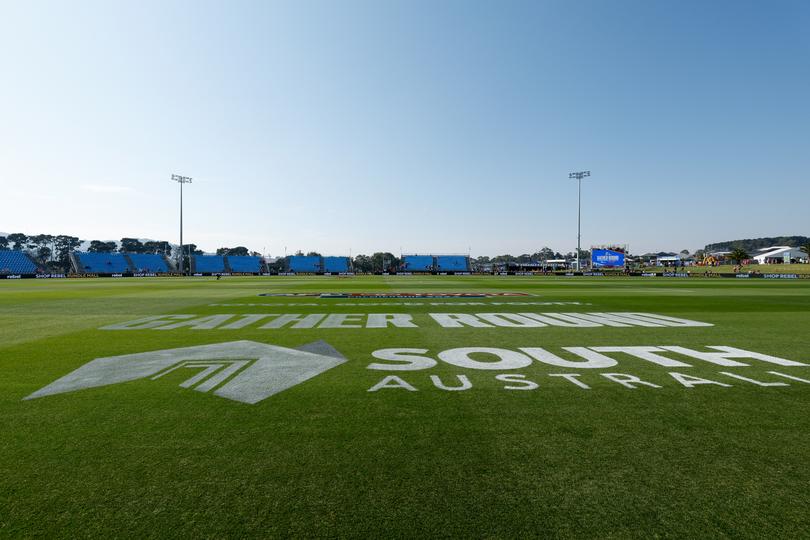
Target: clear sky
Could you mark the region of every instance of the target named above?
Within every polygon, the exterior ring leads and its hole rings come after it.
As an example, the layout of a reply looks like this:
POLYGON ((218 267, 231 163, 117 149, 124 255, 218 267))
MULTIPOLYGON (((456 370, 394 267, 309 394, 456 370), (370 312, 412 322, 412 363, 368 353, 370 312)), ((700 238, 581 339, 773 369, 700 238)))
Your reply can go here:
POLYGON ((387 251, 495 254, 535 252, 545 245, 566 253, 576 246, 576 183, 568 178, 569 171, 592 170, 583 188, 582 244, 627 243, 633 252, 702 248, 705 243, 739 238, 810 233, 810 1, 764 1, 384 1, 53 2, 0 0, 0 231, 75 235, 88 240, 132 236, 177 242, 179 194, 171 172, 194 177, 185 192, 185 239, 208 251, 239 244, 274 255, 300 250, 339 255, 387 251))

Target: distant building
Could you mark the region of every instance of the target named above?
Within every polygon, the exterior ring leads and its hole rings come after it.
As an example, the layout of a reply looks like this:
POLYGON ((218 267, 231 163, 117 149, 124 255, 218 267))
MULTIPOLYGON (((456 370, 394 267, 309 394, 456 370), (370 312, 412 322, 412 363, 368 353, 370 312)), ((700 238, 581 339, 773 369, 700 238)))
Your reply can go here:
POLYGON ((786 258, 789 261, 796 261, 804 259, 808 256, 798 248, 787 246, 771 246, 773 247, 763 248, 757 251, 759 252, 752 258, 760 264, 777 264, 786 262, 786 258))

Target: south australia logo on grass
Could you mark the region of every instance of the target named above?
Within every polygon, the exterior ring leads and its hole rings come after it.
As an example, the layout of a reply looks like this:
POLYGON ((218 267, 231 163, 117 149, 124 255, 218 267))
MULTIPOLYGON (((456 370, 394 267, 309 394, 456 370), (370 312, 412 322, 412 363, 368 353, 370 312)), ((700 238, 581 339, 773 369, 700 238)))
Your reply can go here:
POLYGON ((186 370, 192 375, 179 386, 202 392, 210 392, 220 397, 244 403, 253 404, 301 383, 345 362, 345 357, 322 340, 293 349, 243 340, 223 343, 163 350, 94 359, 81 367, 28 396, 26 400, 85 389, 110 385, 143 379, 157 380, 171 372, 186 370))

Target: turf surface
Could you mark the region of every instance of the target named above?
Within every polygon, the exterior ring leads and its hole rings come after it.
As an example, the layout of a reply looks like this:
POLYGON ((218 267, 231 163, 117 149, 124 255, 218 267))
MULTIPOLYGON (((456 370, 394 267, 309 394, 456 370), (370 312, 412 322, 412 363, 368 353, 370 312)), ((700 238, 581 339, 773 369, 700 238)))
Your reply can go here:
POLYGON ((676 345, 704 351, 706 346, 725 345, 810 364, 810 280, 784 281, 751 280, 414 276, 410 277, 165 279, 0 281, 0 534, 7 536, 84 537, 114 536, 255 537, 321 536, 624 537, 807 537, 810 523, 810 384, 781 378, 791 386, 764 387, 719 374, 723 371, 762 381, 778 381, 775 371, 810 380, 810 367, 783 367, 752 360, 749 367, 722 367, 671 353, 694 367, 669 368, 617 353, 618 366, 602 369, 563 368, 536 362, 522 369, 495 371, 470 370, 443 362, 423 371, 379 371, 367 369, 373 351, 388 348, 426 348, 428 357, 458 347, 539 347, 573 360, 561 347, 676 345), (147 379, 23 401, 26 396, 96 358, 245 339, 293 348, 322 339, 346 356, 348 362, 256 404, 240 403, 178 386, 190 375, 173 372, 155 381, 147 379), (241 329, 103 330, 99 328, 156 314, 222 314, 409 313, 419 328, 363 328, 261 329, 257 323, 241 329), (629 328, 442 328, 428 313, 550 312, 647 312, 712 323, 714 327, 629 328), (405 300, 262 297, 259 293, 343 292, 523 292, 533 297, 405 300), (540 385, 535 391, 506 390, 495 375, 515 372, 540 385), (630 389, 600 375, 606 372, 631 374, 662 387, 630 389), (667 373, 679 372, 732 385, 684 387, 667 373), (419 390, 389 389, 367 392, 389 374, 398 376, 419 390), (446 391, 435 387, 431 374, 448 386, 458 386, 461 374, 473 385, 466 391, 446 391), (578 373, 586 391, 553 373, 578 373), (580 302, 572 305, 523 305, 532 302, 580 302))

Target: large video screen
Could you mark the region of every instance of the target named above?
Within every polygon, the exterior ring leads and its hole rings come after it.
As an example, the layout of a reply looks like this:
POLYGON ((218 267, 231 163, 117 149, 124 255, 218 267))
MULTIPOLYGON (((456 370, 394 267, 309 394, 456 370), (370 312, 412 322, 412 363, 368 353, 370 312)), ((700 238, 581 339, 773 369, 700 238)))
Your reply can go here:
POLYGON ((591 258, 592 266, 596 268, 623 267, 625 266, 625 254, 621 252, 607 249, 592 249, 591 254, 591 258))

